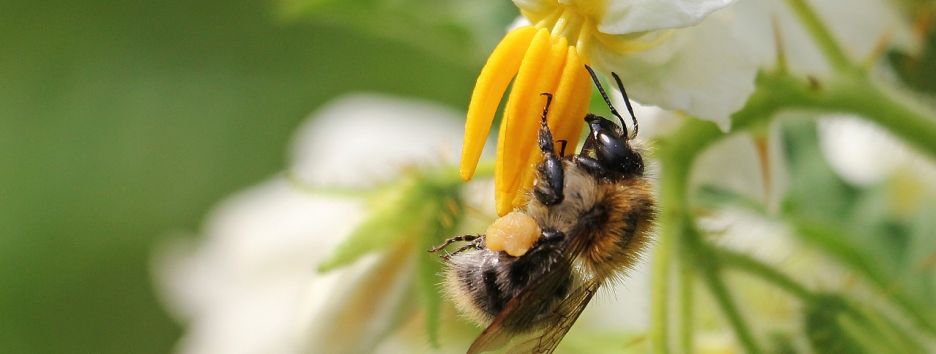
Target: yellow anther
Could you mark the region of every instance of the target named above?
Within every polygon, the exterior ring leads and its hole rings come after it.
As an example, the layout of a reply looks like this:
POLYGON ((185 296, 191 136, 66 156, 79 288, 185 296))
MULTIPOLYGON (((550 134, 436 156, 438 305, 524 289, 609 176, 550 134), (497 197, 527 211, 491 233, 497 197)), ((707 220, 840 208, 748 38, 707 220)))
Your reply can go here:
POLYGON ((523 172, 533 167, 528 165, 530 155, 536 146, 540 114, 545 102, 540 94, 544 92, 554 93, 558 84, 558 80, 566 59, 568 48, 568 42, 563 36, 553 41, 546 29, 540 29, 535 37, 522 62, 508 100, 504 118, 506 130, 499 141, 495 178, 496 201, 498 214, 503 215, 513 209, 513 200, 522 187, 520 183, 523 172))
POLYGON ((520 67, 522 59, 537 31, 534 27, 527 26, 512 30, 496 47, 487 61, 478 78, 470 101, 465 128, 465 133, 460 170, 461 177, 465 180, 470 179, 473 175, 488 136, 496 110, 508 85, 520 67))

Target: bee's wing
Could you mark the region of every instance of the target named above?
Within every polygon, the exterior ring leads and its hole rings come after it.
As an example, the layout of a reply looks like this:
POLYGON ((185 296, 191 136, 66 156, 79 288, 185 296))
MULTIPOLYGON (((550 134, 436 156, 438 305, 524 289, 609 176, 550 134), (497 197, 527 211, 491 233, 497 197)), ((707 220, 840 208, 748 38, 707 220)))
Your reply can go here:
POLYGON ((555 293, 568 279, 567 275, 571 269, 571 262, 564 258, 553 265, 549 271, 538 281, 530 285, 520 292, 517 296, 510 300, 494 319, 490 325, 479 335, 468 349, 468 354, 480 353, 499 349, 508 343, 516 333, 504 329, 518 327, 512 324, 532 323, 541 312, 542 299, 555 293))
POLYGON ((592 278, 575 290, 557 307, 556 311, 549 315, 553 317, 547 320, 547 324, 540 334, 532 338, 511 346, 506 353, 552 353, 559 343, 575 322, 592 298, 601 284, 598 279, 592 278))

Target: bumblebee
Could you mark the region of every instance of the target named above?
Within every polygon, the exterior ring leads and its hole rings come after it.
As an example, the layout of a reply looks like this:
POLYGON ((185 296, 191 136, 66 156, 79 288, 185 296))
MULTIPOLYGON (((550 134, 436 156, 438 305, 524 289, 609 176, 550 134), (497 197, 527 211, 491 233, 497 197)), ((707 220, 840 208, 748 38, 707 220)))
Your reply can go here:
POLYGON ((591 68, 585 66, 611 112, 620 122, 620 127, 606 118, 589 113, 584 117, 590 131, 579 153, 568 157, 556 152, 552 135, 545 121, 553 96, 545 92, 546 101, 539 130, 538 145, 543 157, 527 205, 496 220, 483 235, 455 236, 429 251, 436 252, 455 242, 464 242, 461 248, 443 256, 445 264, 445 292, 462 314, 486 328, 471 345, 467 353, 476 353, 498 349, 514 340, 508 352, 551 353, 574 323, 600 286, 610 280, 619 279, 636 263, 650 241, 656 210, 651 184, 644 174, 644 162, 639 148, 631 143, 638 130, 636 118, 619 77, 612 72, 634 124, 633 134, 629 135, 623 118, 615 109, 591 68))

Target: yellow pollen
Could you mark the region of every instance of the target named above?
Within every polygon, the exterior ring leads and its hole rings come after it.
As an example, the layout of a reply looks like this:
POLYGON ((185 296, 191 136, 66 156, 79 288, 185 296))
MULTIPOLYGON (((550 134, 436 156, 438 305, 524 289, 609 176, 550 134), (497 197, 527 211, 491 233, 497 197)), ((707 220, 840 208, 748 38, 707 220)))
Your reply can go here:
POLYGON ((534 219, 528 215, 520 212, 511 212, 493 222, 486 231, 485 236, 485 244, 487 248, 493 251, 503 251, 514 257, 518 257, 523 255, 530 249, 540 236, 541 230, 534 219))

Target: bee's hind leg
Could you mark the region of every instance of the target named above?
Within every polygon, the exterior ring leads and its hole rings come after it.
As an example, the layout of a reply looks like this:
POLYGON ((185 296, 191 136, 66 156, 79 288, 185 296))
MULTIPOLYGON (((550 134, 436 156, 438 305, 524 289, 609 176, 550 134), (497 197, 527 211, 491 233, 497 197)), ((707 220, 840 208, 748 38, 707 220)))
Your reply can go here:
POLYGON ((539 178, 533 189, 533 193, 537 200, 541 203, 548 206, 558 204, 562 202, 564 198, 563 190, 564 184, 564 171, 559 155, 556 154, 552 135, 547 124, 547 116, 549 107, 552 99, 552 95, 548 93, 543 93, 547 98, 546 104, 542 116, 542 123, 540 128, 538 141, 540 150, 543 154, 543 160, 538 167, 539 178))
POLYGON ((469 242, 476 241, 484 236, 480 235, 462 235, 460 236, 456 236, 446 239, 443 243, 428 250, 428 252, 433 253, 438 251, 456 242, 469 242))

